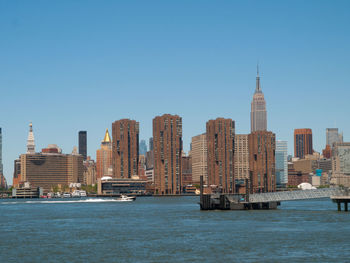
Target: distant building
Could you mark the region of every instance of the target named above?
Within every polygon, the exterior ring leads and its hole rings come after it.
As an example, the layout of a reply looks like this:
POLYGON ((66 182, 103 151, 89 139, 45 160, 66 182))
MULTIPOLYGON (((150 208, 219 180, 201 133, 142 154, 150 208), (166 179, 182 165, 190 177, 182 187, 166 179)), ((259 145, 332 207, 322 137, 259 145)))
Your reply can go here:
POLYGON ((258 131, 266 131, 267 129, 267 119, 266 102, 264 98, 264 94, 263 94, 261 89, 260 84, 259 70, 257 70, 256 85, 255 93, 254 93, 252 102, 251 103, 251 132, 258 131))
POLYGON ((152 136, 149 140, 149 150, 152 151, 153 151, 154 147, 153 142, 153 138, 152 136))
POLYGON ((115 121, 112 125, 112 132, 113 142, 112 151, 113 173, 113 178, 130 178, 138 175, 139 153, 139 123, 134 120, 126 119, 120 119, 122 120, 115 121))
POLYGON ((84 170, 83 175, 83 180, 82 184, 87 185, 92 185, 96 184, 97 180, 96 175, 96 164, 88 155, 87 160, 83 161, 84 170))
POLYGON ((34 154, 35 152, 35 143, 33 130, 32 123, 30 123, 29 126, 29 132, 27 142, 27 153, 30 154, 34 154))
POLYGON ((326 145, 329 145, 332 149, 334 143, 342 143, 343 141, 343 134, 341 133, 339 133, 338 128, 326 128, 326 145))
POLYGON ((287 141, 276 141, 276 153, 275 151, 276 166, 275 171, 276 169, 276 184, 279 185, 286 185, 288 182, 288 150, 287 141))
POLYGON ((235 139, 234 166, 234 178, 237 180, 244 180, 249 179, 249 149, 248 138, 248 134, 237 134, 235 135, 235 139))
POLYGON ((145 140, 141 140, 139 146, 139 155, 143 155, 145 156, 147 151, 147 147, 146 142, 145 140))
POLYGON ((207 148, 208 177, 208 185, 212 187, 217 187, 220 192, 227 193, 234 193, 235 189, 234 182, 234 150, 235 128, 235 122, 231 119, 218 118, 214 120, 209 120, 206 124, 207 148))
POLYGON ((177 115, 164 114, 164 115, 155 117, 153 120, 154 167, 155 192, 162 195, 167 194, 180 194, 182 190, 182 181, 181 183, 182 175, 181 161, 182 147, 182 118, 177 115))
POLYGON ((79 131, 79 155, 80 153, 83 157, 85 161, 87 157, 87 131, 79 131))
POLYGON ((250 187, 250 193, 263 192, 274 192, 276 189, 275 162, 275 155, 276 145, 275 134, 271 132, 267 131, 258 131, 250 133, 248 136, 249 150, 249 165, 250 187))
POLYGON ((101 178, 105 176, 113 176, 112 159, 112 141, 108 131, 108 129, 106 129, 105 135, 100 147, 101 148, 96 151, 96 177, 97 179, 101 178))
POLYGON ((327 143, 326 147, 322 152, 323 157, 329 159, 331 158, 332 154, 332 150, 330 145, 328 144, 327 143))
POLYGON ((182 170, 182 186, 184 187, 193 183, 192 176, 192 157, 190 156, 182 156, 182 166, 181 164, 182 170))
POLYGON ((304 128, 306 129, 295 129, 294 132, 294 156, 302 159, 307 155, 312 155, 313 153, 312 131, 312 130, 308 128, 304 128))
POLYGON ((334 146, 332 161, 334 162, 332 164, 333 168, 333 172, 337 172, 345 174, 350 176, 350 142, 345 142, 341 143, 335 143, 334 146))
POLYGON ((20 155, 21 165, 20 164, 21 170, 20 174, 22 182, 29 182, 34 187, 42 187, 46 191, 50 191, 52 187, 60 185, 63 186, 72 183, 83 183, 83 156, 78 154, 62 154, 57 146, 53 145, 49 145, 47 149, 44 149, 43 153, 29 153, 20 155), (55 148, 51 152, 48 148, 55 148))
POLYGON ((318 168, 322 170, 323 172, 330 173, 332 170, 332 161, 331 159, 323 158, 318 160, 318 168))
POLYGON ((205 185, 208 181, 207 162, 207 140, 206 135, 205 133, 192 137, 191 149, 192 163, 192 178, 193 182, 198 184, 200 181, 200 176, 203 176, 203 178, 205 185))
POLYGON ((21 161, 20 159, 16 159, 14 162, 14 166, 13 183, 13 187, 19 187, 19 186, 22 181, 21 176, 21 161))

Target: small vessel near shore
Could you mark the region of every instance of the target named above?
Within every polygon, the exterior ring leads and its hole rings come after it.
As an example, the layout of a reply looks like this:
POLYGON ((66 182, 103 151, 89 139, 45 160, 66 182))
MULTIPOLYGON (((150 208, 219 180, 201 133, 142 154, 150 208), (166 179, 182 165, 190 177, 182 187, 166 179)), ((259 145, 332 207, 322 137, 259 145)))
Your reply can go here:
POLYGON ((136 197, 134 196, 130 196, 122 195, 116 199, 116 201, 125 202, 135 201, 136 199, 136 197))

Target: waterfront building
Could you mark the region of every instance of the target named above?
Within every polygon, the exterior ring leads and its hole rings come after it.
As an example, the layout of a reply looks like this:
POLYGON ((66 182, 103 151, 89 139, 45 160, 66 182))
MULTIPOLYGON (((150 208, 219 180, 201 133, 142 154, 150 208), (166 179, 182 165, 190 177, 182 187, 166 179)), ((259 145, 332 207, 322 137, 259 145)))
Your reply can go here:
POLYGON ((104 138, 101 143, 100 149, 97 149, 96 154, 96 177, 97 179, 101 178, 105 176, 112 176, 112 170, 113 172, 112 165, 112 141, 108 131, 108 129, 107 128, 105 134, 104 138))
POLYGON ((115 121, 112 125, 112 136, 113 140, 112 149, 112 155, 113 177, 116 178, 130 178, 135 175, 138 176, 139 152, 139 123, 134 120, 126 119, 120 119, 122 120, 115 121))
POLYGON ((249 179, 249 149, 248 138, 248 134, 237 134, 235 135, 234 156, 234 177, 236 180, 240 180, 245 181, 243 180, 249 179))
POLYGON ((276 184, 279 185, 286 185, 288 182, 288 150, 287 141, 276 141, 275 161, 276 165, 275 169, 276 171, 276 184))
POLYGON ((193 183, 192 176, 192 158, 189 154, 189 156, 183 155, 182 158, 182 166, 181 164, 182 170, 182 184, 183 188, 187 186, 187 185, 191 185, 193 183))
POLYGON ((141 140, 139 146, 139 155, 143 155, 145 156, 147 151, 147 147, 146 142, 145 140, 141 140))
POLYGON ((306 155, 312 155, 313 153, 312 131, 312 130, 308 128, 303 128, 305 129, 295 129, 294 132, 294 156, 299 158, 301 159, 305 158, 306 155))
POLYGON ((155 192, 162 195, 167 194, 180 194, 182 190, 182 181, 181 183, 182 175, 181 161, 182 147, 182 118, 177 115, 164 114, 164 115, 155 117, 153 120, 153 124, 154 168, 155 192))
POLYGON ((79 155, 80 153, 83 157, 85 161, 87 157, 87 131, 79 131, 79 155))
POLYGON ((135 194, 142 195, 146 193, 146 185, 147 181, 137 178, 134 179, 130 178, 116 178, 106 177, 108 178, 103 178, 98 180, 97 187, 97 193, 100 195, 110 195, 131 194, 135 194))
POLYGON ((251 103, 251 132, 258 131, 263 131, 267 130, 267 119, 266 102, 264 98, 264 95, 261 89, 260 82, 259 71, 257 68, 256 87, 255 92, 253 96, 253 99, 251 103))
POLYGON ((326 145, 330 145, 331 148, 333 148, 333 144, 336 143, 342 143, 343 141, 343 134, 341 133, 339 133, 338 128, 326 128, 326 145))
POLYGON ((218 118, 214 120, 209 120, 206 124, 207 148, 208 177, 208 185, 215 188, 216 186, 218 191, 225 193, 232 193, 235 191, 234 182, 234 150, 235 128, 235 122, 231 119, 218 118))
POLYGON ((341 143, 336 143, 334 144, 334 148, 332 156, 332 169, 334 173, 339 173, 343 174, 347 176, 350 176, 350 142, 345 142, 341 143))
POLYGON ((30 123, 29 126, 29 131, 27 141, 27 153, 30 154, 34 154, 35 152, 35 143, 33 130, 32 123, 30 123))
POLYGON ((56 145, 49 145, 47 149, 43 149, 42 153, 32 153, 22 154, 20 157, 21 164, 20 165, 21 170, 20 174, 22 182, 30 182, 33 187, 41 187, 46 191, 50 191, 52 187, 60 185, 65 187, 71 183, 83 183, 83 156, 78 154, 62 154, 56 145))
POLYGON ((208 166, 207 159, 207 138, 205 133, 192 137, 191 143, 192 169, 192 177, 193 183, 199 184, 200 180, 200 176, 203 176, 203 180, 206 185, 208 181, 208 177, 207 166, 208 166))
POLYGON ((250 133, 248 136, 249 150, 249 165, 250 187, 250 193, 261 192, 274 192, 276 189, 275 164, 275 155, 276 145, 275 134, 271 132, 267 131, 258 131, 250 133))

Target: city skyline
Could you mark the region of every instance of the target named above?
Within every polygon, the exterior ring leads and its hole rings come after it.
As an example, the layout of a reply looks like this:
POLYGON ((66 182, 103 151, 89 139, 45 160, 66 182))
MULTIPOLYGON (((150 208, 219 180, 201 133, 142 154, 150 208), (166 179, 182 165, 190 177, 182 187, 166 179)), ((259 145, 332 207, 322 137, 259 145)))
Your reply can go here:
POLYGON ((167 113, 180 115, 183 119, 183 148, 188 153, 191 137, 204 133, 206 121, 219 117, 230 118, 236 122, 236 134, 247 134, 250 130, 250 105, 255 86, 256 64, 259 59, 261 81, 268 110, 268 130, 276 133, 276 139, 288 141, 288 153, 293 154, 293 129, 308 127, 313 130, 314 149, 320 153, 325 146, 325 129, 335 127, 344 133, 344 141, 349 141, 350 126, 346 118, 348 111, 346 101, 350 94, 348 87, 349 35, 344 33, 350 19, 346 12, 350 4, 344 1, 335 6, 324 2, 297 2, 293 5, 279 2, 263 3, 256 1, 251 3, 236 3, 224 2, 219 5, 207 3, 186 3, 186 9, 174 3, 158 3, 155 10, 140 1, 137 6, 127 3, 95 6, 92 2, 79 6, 66 2, 57 4, 37 3, 23 3, 20 9, 18 3, 1 3, 0 14, 1 30, 6 37, 0 44, 4 54, 0 63, 0 68, 3 73, 0 78, 1 97, 0 128, 2 126, 4 174, 10 185, 13 173, 13 162, 20 154, 25 152, 28 123, 33 120, 37 150, 55 142, 68 154, 77 143, 77 133, 81 130, 88 131, 88 155, 96 160, 95 151, 99 148, 101 135, 116 120, 126 118, 135 119, 140 122, 140 139, 148 140, 152 135, 152 118, 167 113), (60 19, 62 9, 70 11, 65 20, 60 19), (322 107, 336 102, 337 107, 322 107), (164 100, 170 93, 173 100, 164 100), (162 24, 155 23, 161 18, 162 24))

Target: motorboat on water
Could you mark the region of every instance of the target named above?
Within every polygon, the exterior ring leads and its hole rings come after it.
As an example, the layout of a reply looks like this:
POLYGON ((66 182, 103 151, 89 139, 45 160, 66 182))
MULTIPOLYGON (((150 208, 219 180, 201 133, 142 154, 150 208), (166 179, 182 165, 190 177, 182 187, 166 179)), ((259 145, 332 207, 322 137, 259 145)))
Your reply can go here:
POLYGON ((136 196, 127 196, 122 194, 119 198, 115 199, 118 201, 125 202, 135 201, 136 200, 136 196))

